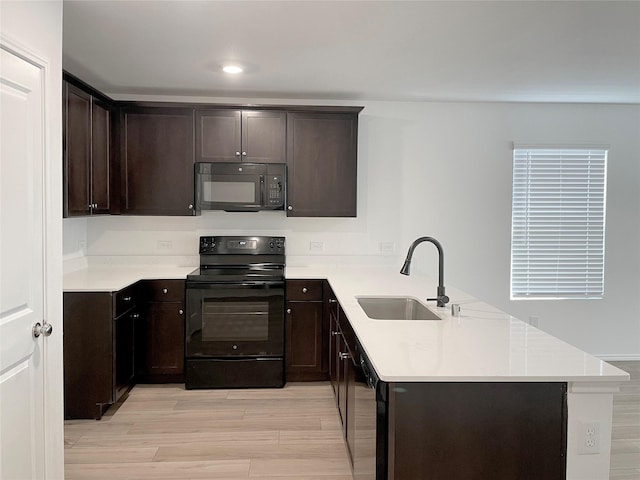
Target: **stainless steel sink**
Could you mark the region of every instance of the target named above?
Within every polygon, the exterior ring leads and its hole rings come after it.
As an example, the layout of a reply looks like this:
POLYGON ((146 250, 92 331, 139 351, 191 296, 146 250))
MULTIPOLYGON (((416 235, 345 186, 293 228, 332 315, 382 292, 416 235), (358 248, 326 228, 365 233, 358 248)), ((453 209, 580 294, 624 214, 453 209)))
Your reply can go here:
POLYGON ((356 297, 359 304, 369 318, 379 320, 442 320, 438 316, 422 303, 413 297, 356 297))

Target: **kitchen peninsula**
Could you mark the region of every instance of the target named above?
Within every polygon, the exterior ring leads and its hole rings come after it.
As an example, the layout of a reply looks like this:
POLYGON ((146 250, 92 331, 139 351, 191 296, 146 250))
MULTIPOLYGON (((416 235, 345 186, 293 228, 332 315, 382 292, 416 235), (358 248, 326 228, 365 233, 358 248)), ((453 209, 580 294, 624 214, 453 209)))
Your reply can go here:
MULTIPOLYGON (((546 399, 546 392, 527 391, 529 387, 548 386, 564 401, 555 405, 560 423, 541 427, 555 429, 558 437, 548 442, 560 445, 560 457, 551 462, 563 467, 567 479, 608 478, 611 430, 612 398, 620 383, 629 379, 626 373, 462 292, 447 286, 452 303, 461 305, 461 315, 452 317, 450 308, 429 306, 442 320, 424 321, 373 320, 367 317, 357 301, 359 296, 409 296, 422 300, 436 292, 436 283, 431 278, 415 274, 410 277, 401 276, 394 268, 321 266, 317 267, 287 267, 286 279, 327 279, 343 315, 355 335, 358 346, 369 361, 382 385, 388 386, 390 408, 416 407, 400 398, 403 390, 417 395, 422 403, 431 386, 451 388, 446 392, 432 390, 434 398, 450 395, 446 403, 466 415, 464 404, 486 416, 489 423, 502 428, 501 419, 510 415, 526 418, 531 408, 533 417, 547 410, 547 405, 536 406, 537 398, 546 399), (584 425, 597 425, 599 438, 599 452, 580 453, 584 425), (501 402, 499 407, 483 404, 488 397, 501 402), (517 405, 520 400, 527 407, 518 413, 517 405), (504 392, 492 397, 495 391, 505 388, 504 392), (517 398, 518 389, 528 393, 517 398)), ((163 267, 145 266, 136 274, 136 267, 102 266, 78 270, 67 274, 64 279, 65 292, 119 291, 141 279, 182 278, 194 267, 163 267)), ((386 455, 395 455, 399 460, 409 443, 420 447, 421 438, 406 438, 411 423, 399 419, 390 427, 386 455)), ((514 438, 500 446, 501 452, 520 452, 522 439, 514 438)), ((523 445, 536 455, 546 451, 542 442, 532 440, 531 445, 523 445)), ((440 424, 460 428, 450 411, 440 424)), ((390 478, 408 478, 389 466, 390 478)), ((440 454, 453 457, 461 452, 449 448, 440 454)), ((487 431, 484 443, 489 444, 493 433, 487 431)), ((416 426, 422 420, 415 417, 416 426)))

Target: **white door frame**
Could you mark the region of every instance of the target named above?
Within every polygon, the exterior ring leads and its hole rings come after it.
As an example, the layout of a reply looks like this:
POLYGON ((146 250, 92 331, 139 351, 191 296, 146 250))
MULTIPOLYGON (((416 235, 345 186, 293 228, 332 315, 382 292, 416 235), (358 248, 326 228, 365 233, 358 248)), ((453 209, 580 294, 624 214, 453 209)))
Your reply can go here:
POLYGON ((43 354, 44 358, 44 434, 45 480, 64 480, 64 433, 63 420, 64 416, 63 371, 62 271, 62 130, 61 105, 62 101, 61 86, 62 73, 60 68, 51 68, 52 63, 59 65, 59 61, 49 62, 23 44, 0 33, 0 43, 4 48, 41 69, 43 81, 42 104, 44 114, 43 119, 44 154, 43 163, 43 242, 44 268, 43 303, 44 319, 53 326, 54 332, 50 337, 44 338, 43 354))

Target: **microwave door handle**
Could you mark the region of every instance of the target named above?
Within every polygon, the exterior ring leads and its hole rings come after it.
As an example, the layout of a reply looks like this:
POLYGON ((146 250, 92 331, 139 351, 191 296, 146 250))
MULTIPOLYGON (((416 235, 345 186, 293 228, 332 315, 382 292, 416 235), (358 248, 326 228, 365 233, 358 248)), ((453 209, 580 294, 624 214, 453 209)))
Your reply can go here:
POLYGON ((265 186, 264 175, 260 175, 260 191, 261 205, 264 206, 268 203, 267 202, 265 191, 265 186))

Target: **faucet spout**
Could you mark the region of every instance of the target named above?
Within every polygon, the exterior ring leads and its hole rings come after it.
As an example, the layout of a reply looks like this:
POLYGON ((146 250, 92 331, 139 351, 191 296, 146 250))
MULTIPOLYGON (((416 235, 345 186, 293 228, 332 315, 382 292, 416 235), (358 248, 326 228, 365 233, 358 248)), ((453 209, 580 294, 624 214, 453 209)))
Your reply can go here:
POLYGON ((449 297, 445 295, 444 276, 444 255, 442 246, 439 241, 432 237, 420 237, 413 242, 409 248, 406 258, 402 267, 400 273, 404 275, 410 275, 410 268, 413 254, 416 247, 423 242, 430 242, 438 249, 439 263, 438 281, 437 294, 437 298, 427 299, 428 300, 437 300, 437 307, 444 307, 449 300, 449 297))

